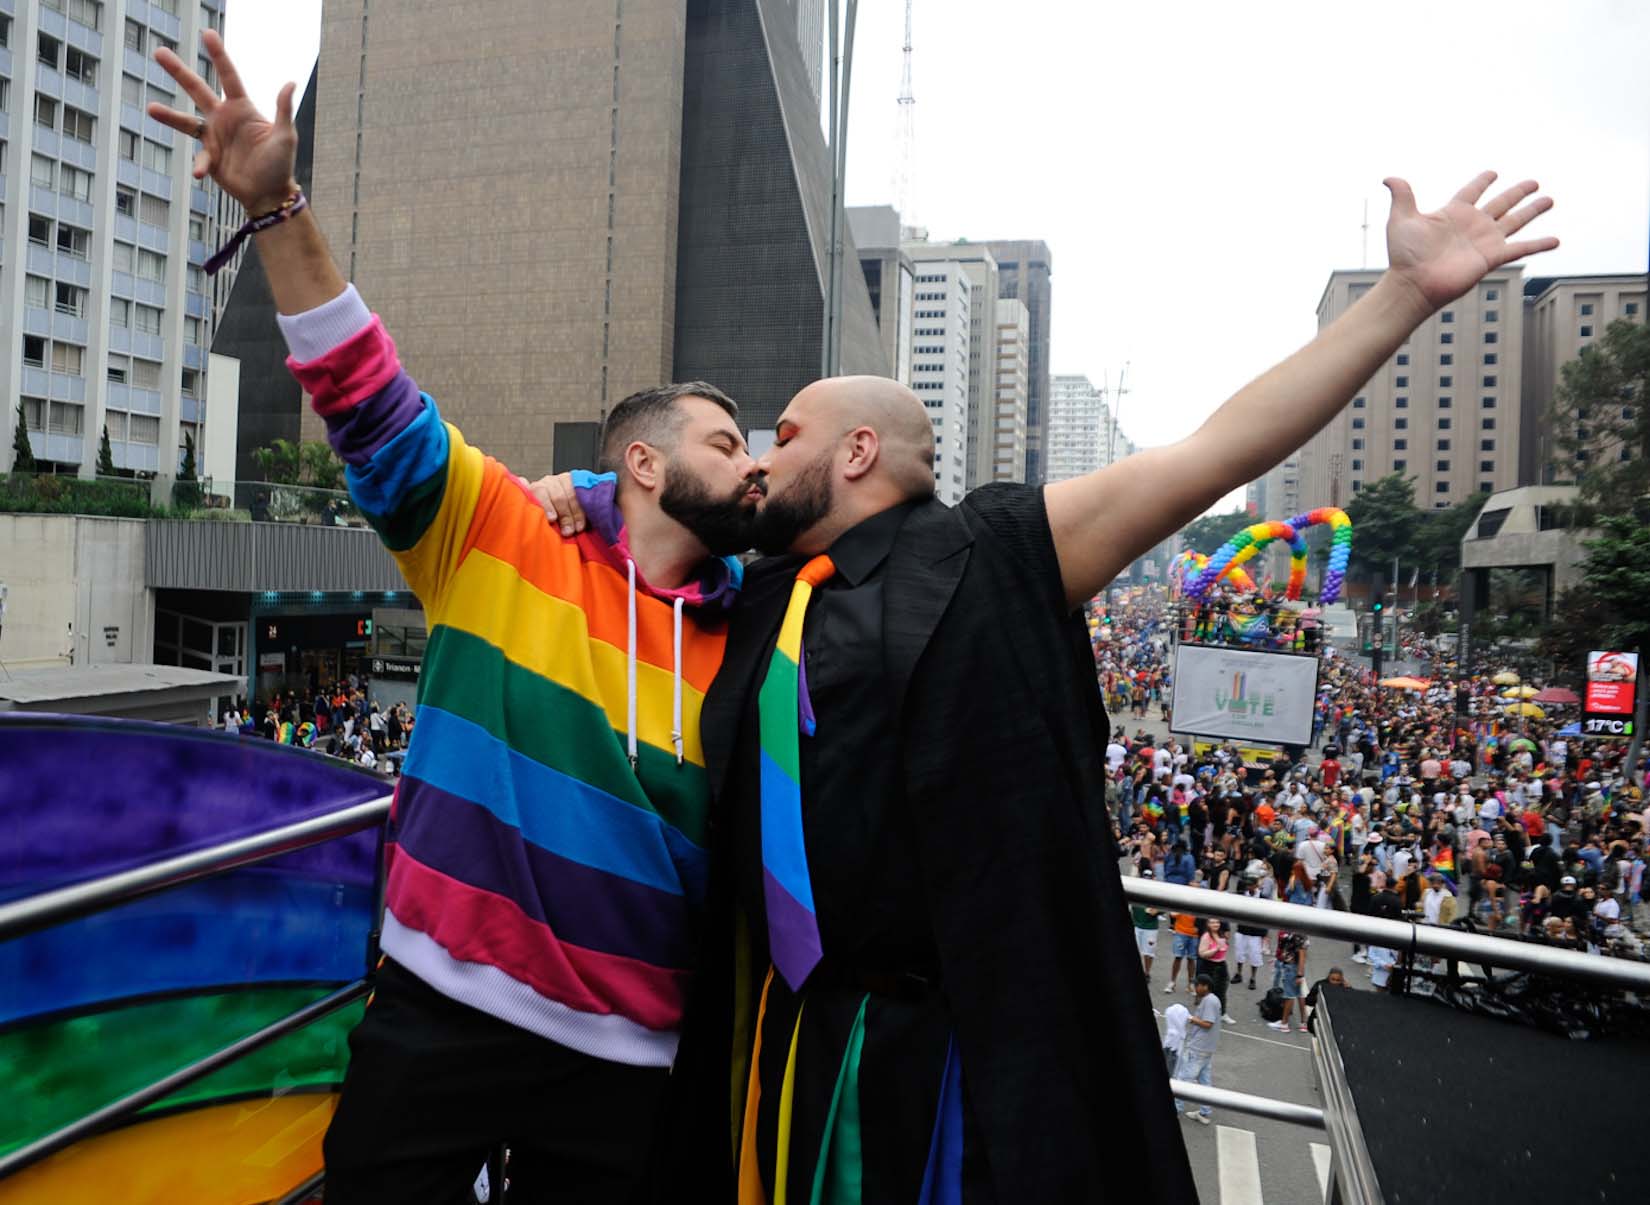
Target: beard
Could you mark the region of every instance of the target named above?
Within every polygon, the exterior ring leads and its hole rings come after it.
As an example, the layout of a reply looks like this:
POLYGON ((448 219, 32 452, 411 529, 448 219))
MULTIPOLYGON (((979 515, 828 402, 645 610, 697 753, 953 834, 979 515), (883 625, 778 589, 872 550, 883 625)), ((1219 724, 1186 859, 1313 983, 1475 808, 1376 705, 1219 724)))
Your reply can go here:
POLYGON ((675 465, 666 472, 666 482, 658 501, 664 513, 691 531, 714 557, 736 555, 752 547, 756 518, 755 506, 743 500, 755 482, 749 480, 742 482, 731 496, 716 497, 703 481, 675 465))
POLYGON ((753 535, 754 546, 762 553, 772 555, 786 552, 800 536, 830 512, 834 498, 832 475, 833 450, 826 450, 804 468, 784 494, 776 497, 770 495, 758 514, 753 535))

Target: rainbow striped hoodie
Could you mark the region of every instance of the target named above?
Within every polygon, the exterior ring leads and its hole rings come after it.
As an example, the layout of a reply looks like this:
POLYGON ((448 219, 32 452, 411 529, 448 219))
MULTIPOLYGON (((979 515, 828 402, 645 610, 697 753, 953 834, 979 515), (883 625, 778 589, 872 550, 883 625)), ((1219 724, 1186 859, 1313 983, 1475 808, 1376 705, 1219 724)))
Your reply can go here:
POLYGON ((352 287, 331 303, 280 322, 293 354, 287 364, 324 418, 356 503, 376 528, 424 606, 430 635, 418 690, 418 718, 393 812, 383 949, 437 991, 579 1052, 630 1065, 668 1066, 674 1058, 707 877, 706 829, 709 795, 699 731, 700 703, 722 659, 726 612, 741 581, 736 560, 707 559, 702 580, 677 591, 650 588, 631 560, 612 475, 578 474, 575 483, 590 522, 582 535, 564 539, 508 469, 469 446, 400 367, 393 343, 352 287))

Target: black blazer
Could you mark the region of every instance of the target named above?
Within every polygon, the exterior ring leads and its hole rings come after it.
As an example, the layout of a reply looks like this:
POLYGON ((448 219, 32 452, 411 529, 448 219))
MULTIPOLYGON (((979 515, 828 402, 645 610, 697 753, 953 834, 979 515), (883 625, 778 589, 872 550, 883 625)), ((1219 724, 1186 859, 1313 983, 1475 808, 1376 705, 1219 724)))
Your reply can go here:
MULTIPOLYGON (((1138 962, 1104 800, 1104 753, 1108 733, 1085 629, 1066 606, 1040 489, 996 484, 977 490, 955 509, 933 502, 917 507, 902 527, 884 572, 884 655, 888 687, 896 700, 907 801, 915 813, 918 864, 962 1062, 966 1104, 980 1138, 998 1202, 1196 1202, 1196 1193, 1168 1088, 1147 990, 1138 962)), ((789 597, 794 563, 754 566, 733 620, 723 664, 702 711, 702 733, 712 788, 720 793, 728 776, 739 723, 789 597)), ((729 1084, 725 1062, 711 1083, 729 1084)))

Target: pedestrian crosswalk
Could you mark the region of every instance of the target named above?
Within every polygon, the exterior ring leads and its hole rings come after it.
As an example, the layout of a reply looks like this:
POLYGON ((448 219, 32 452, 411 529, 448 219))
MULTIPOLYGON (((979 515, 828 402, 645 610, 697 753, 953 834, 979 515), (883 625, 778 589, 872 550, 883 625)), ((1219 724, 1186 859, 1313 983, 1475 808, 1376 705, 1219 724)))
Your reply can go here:
MULTIPOLYGON (((1218 1205, 1266 1205, 1260 1144, 1254 1130, 1221 1124, 1216 1126, 1218 1205)), ((1325 1144, 1313 1142, 1307 1144, 1315 1175, 1318 1194, 1316 1200, 1322 1202, 1328 1199, 1331 1163, 1331 1149, 1325 1144)), ((1296 1192, 1305 1193, 1305 1184, 1298 1184, 1293 1191, 1284 1188, 1293 1178, 1285 1174, 1290 1169, 1272 1167, 1265 1170, 1264 1182, 1274 1185, 1275 1197, 1294 1204, 1296 1192)), ((1277 1142, 1272 1140, 1268 1142, 1267 1158, 1287 1158, 1291 1152, 1276 1150, 1277 1142)))

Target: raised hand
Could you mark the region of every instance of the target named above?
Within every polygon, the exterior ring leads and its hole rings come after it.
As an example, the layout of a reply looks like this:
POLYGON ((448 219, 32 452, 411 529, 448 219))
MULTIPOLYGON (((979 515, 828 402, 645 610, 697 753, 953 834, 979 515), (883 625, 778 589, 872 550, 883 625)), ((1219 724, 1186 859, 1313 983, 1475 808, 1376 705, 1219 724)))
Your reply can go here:
POLYGON ((1467 183, 1442 209, 1426 215, 1418 211, 1410 185, 1395 176, 1384 181, 1393 196, 1387 231, 1389 266, 1395 275, 1415 289, 1431 309, 1437 309, 1463 295, 1490 271, 1520 258, 1557 248, 1559 240, 1551 237, 1512 242, 1508 239, 1554 204, 1549 197, 1540 197, 1521 205, 1539 189, 1533 179, 1514 185, 1480 208, 1479 200, 1497 176, 1488 170, 1467 183))
POLYGON ((278 94, 276 120, 269 122, 248 99, 240 77, 217 32, 207 30, 202 40, 225 90, 222 98, 172 51, 161 47, 153 57, 193 100, 201 116, 187 114, 153 102, 147 106, 149 117, 199 140, 202 146, 194 158, 193 175, 198 180, 208 175, 245 208, 249 216, 258 216, 279 208, 297 188, 294 178, 297 137, 291 114, 295 83, 287 83, 278 94))

